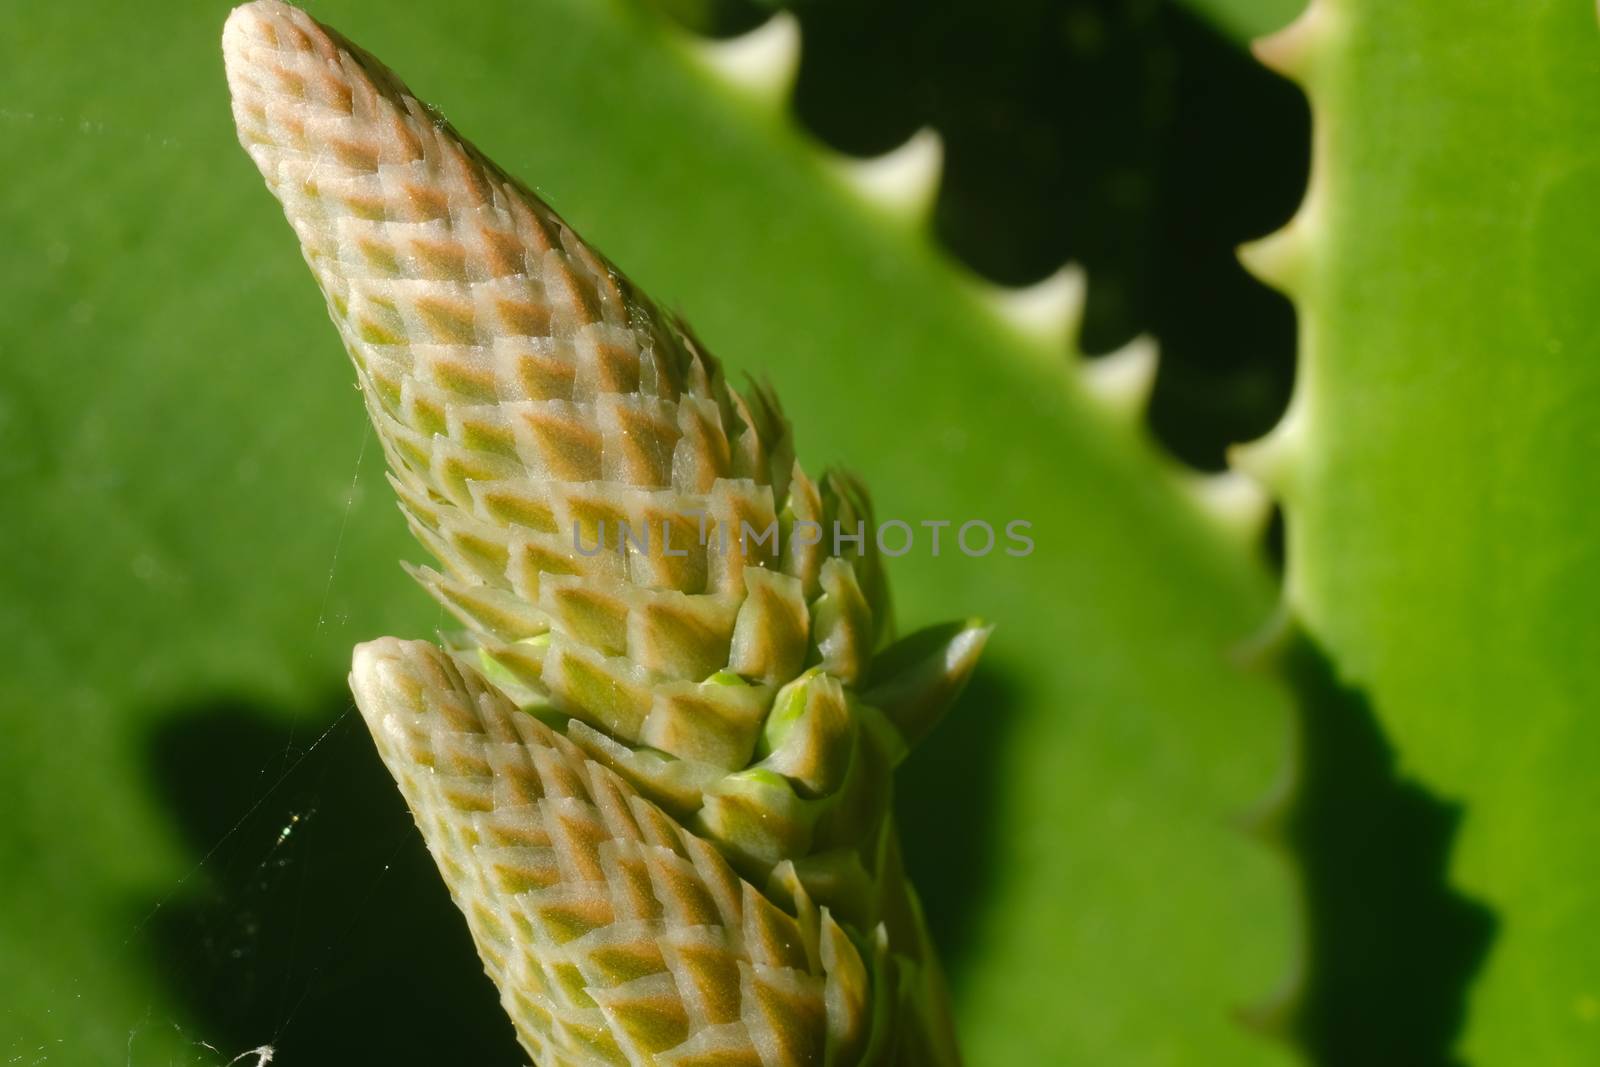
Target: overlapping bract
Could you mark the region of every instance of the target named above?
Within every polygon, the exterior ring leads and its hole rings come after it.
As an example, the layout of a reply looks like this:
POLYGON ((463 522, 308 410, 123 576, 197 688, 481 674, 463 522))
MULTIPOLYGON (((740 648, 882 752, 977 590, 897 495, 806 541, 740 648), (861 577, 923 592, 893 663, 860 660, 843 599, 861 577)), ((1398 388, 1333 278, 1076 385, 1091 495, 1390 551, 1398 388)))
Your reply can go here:
POLYGON ((352 685, 383 757, 415 814, 526 1046, 541 1065, 656 1062, 663 1065, 856 1063, 864 1053, 871 1022, 869 976, 857 949, 826 909, 818 910, 797 886, 792 916, 736 876, 716 849, 684 829, 612 773, 431 644, 384 639, 357 649, 352 685))
MULTIPOLYGON (((965 682, 987 632, 973 625, 915 638, 876 658, 888 614, 865 491, 836 473, 813 482, 795 461, 788 425, 770 392, 729 390, 717 362, 534 196, 465 142, 376 61, 291 6, 264 0, 236 10, 223 37, 239 137, 284 207, 350 354, 409 526, 442 566, 412 573, 467 629, 451 642, 452 667, 436 654, 385 652, 384 663, 412 659, 409 688, 355 680, 374 734, 430 707, 416 678, 469 693, 526 725, 496 741, 552 751, 574 767, 607 766, 607 787, 676 819, 686 837, 708 843, 745 879, 744 890, 800 910, 822 905, 860 945, 879 944, 892 965, 875 966, 878 995, 912 1007, 898 1028, 938 1032, 943 998, 914 900, 900 872, 889 805, 891 769, 965 682)), ((473 745, 474 729, 453 727, 409 748, 379 739, 514 1015, 539 975, 505 964, 511 945, 544 967, 562 956, 539 931, 495 924, 517 893, 491 875, 495 854, 459 825, 513 768, 489 763, 482 782, 460 793, 421 788, 412 772, 452 744, 473 745)), ((604 1061, 583 996, 587 972, 562 972, 570 994, 518 1019, 531 1052, 557 1060, 579 1044, 604 1061)), ((638 1061, 631 1027, 603 1011, 615 1049, 638 1061)), ((597 832, 620 849, 626 828, 600 820, 597 832)), ((849 1029, 829 1000, 824 1030, 849 1029)), ((854 1062, 848 1040, 827 1061, 854 1062)), ((601 900, 593 879, 571 893, 601 900)), ((675 976, 676 997, 694 999, 675 976)))

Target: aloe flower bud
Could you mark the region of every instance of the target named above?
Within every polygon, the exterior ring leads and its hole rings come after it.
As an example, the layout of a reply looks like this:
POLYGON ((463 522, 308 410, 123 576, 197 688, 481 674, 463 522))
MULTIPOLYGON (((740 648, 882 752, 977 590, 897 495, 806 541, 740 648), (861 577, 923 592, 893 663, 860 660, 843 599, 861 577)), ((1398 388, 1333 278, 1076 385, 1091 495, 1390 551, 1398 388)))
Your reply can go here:
POLYGON ((239 138, 284 208, 351 358, 407 524, 439 565, 411 573, 465 628, 440 647, 385 639, 357 649, 351 684, 382 756, 405 796, 527 1049, 540 1064, 955 1063, 939 969, 900 863, 890 808, 891 770, 960 691, 988 631, 976 624, 914 637, 886 650, 887 592, 863 487, 837 472, 813 482, 795 460, 791 430, 770 391, 730 389, 716 360, 535 196, 485 158, 373 58, 291 6, 265 0, 235 10, 222 39, 239 138))

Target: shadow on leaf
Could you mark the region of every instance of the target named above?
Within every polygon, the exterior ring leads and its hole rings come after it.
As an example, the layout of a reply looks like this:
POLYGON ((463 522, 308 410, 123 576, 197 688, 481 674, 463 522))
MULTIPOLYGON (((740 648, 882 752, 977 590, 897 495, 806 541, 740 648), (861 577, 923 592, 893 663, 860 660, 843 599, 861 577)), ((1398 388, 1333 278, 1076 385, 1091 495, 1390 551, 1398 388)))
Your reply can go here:
POLYGON ((980 902, 995 874, 993 858, 995 802, 998 792, 999 762, 1015 712, 1014 687, 996 670, 981 662, 969 684, 946 718, 917 746, 896 774, 896 812, 907 871, 921 899, 929 930, 951 982, 959 987, 980 902))
POLYGON ((154 784, 201 866, 174 899, 160 905, 144 935, 158 970, 188 1009, 202 1038, 228 1056, 266 1044, 274 1047, 276 1062, 303 1065, 526 1065, 466 930, 399 795, 347 697, 336 697, 298 721, 312 723, 321 736, 288 729, 288 715, 230 699, 177 710, 149 743, 154 784))
MULTIPOLYGON (((288 716, 242 701, 222 700, 176 710, 149 742, 153 782, 200 866, 175 897, 160 904, 143 935, 155 966, 194 1019, 200 1037, 226 1055, 270 1044, 279 1062, 311 1065, 348 1063, 519 1065, 526 1063, 469 938, 399 795, 348 700, 340 697, 300 720, 318 723, 319 735, 289 729, 288 716)), ((986 886, 989 804, 1008 712, 1007 685, 981 668, 956 708, 899 773, 900 805, 918 814, 905 826, 905 851, 945 962, 958 975, 974 905, 986 886)))
POLYGON ((1450 1053, 1464 1018, 1466 994, 1487 953, 1497 924, 1490 911, 1449 886, 1449 858, 1463 810, 1399 775, 1394 754, 1364 693, 1340 684, 1327 657, 1302 637, 1292 644, 1285 661, 1299 701, 1301 748, 1300 786, 1285 828, 1305 885, 1310 967, 1302 1000, 1291 1024, 1296 1038, 1322 1067, 1450 1067, 1459 1063, 1450 1053))
POLYGON ((1146 331, 1163 346, 1149 417, 1155 433, 1181 460, 1220 470, 1227 446, 1265 434, 1284 411, 1294 374, 1295 320, 1288 302, 1248 275, 1236 258, 1236 246, 1283 226, 1305 194, 1309 170, 1310 112, 1301 92, 1179 4, 1157 0, 797 0, 650 0, 702 32, 733 34, 755 27, 775 8, 791 8, 802 23, 804 44, 793 107, 798 120, 827 144, 848 154, 872 157, 896 148, 922 125, 936 128, 946 149, 933 225, 943 245, 982 275, 1007 284, 1032 283, 1072 260, 1085 266, 1090 280, 1082 340, 1086 352, 1107 352, 1146 331))

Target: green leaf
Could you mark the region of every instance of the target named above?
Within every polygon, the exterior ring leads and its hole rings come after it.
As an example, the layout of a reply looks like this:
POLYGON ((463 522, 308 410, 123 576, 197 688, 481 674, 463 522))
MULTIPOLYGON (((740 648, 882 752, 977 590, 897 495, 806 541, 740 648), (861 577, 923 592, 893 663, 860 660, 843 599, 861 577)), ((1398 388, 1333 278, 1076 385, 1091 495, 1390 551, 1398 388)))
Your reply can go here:
POLYGON ((1600 906, 1600 860, 1592 830, 1600 789, 1593 762, 1600 751, 1600 658, 1594 655, 1600 513, 1592 478, 1600 443, 1600 312, 1591 297, 1600 251, 1600 38, 1593 4, 1576 2, 1390 4, 1369 0, 1319 0, 1308 18, 1261 53, 1307 87, 1315 115, 1316 162, 1308 201, 1289 228, 1246 256, 1294 297, 1302 318, 1298 391, 1283 426, 1243 458, 1280 490, 1288 514, 1288 603, 1347 684, 1365 693, 1407 776, 1465 809, 1447 874, 1458 891, 1494 910, 1497 932, 1468 1003, 1460 1051, 1474 1065, 1589 1062, 1600 1043, 1600 977, 1592 921, 1600 906))
POLYGON ((1219 30, 1238 41, 1247 42, 1285 26, 1305 7, 1305 0, 1181 0, 1182 4, 1208 20, 1219 30))
MULTIPOLYGON (((1283 1063, 1286 1052, 1239 1027, 1234 1010, 1265 996, 1289 970, 1294 908, 1278 860, 1234 827, 1280 772, 1288 730, 1282 702, 1268 683, 1239 674, 1226 652, 1264 613, 1273 594, 1262 570, 1195 507, 1177 474, 1132 427, 1101 410, 1062 346, 1012 328, 914 225, 864 203, 780 113, 734 93, 695 64, 655 17, 626 4, 574 0, 371 6, 340 0, 315 10, 393 63, 465 133, 536 188, 651 292, 682 311, 729 367, 772 377, 809 463, 848 462, 874 487, 879 516, 912 522, 917 550, 891 563, 902 630, 975 613, 997 626, 970 692, 900 773, 908 857, 951 971, 965 1051, 974 1063, 1283 1063), (977 559, 955 547, 955 527, 976 518, 993 524, 998 547, 977 559), (1031 521, 1032 554, 1006 556, 1005 523, 1031 521), (919 521, 951 520, 935 559, 919 521)), ((45 1045, 56 1063, 208 1061, 209 1026, 163 982, 147 916, 158 901, 170 909, 216 877, 149 783, 149 740, 185 707, 226 693, 285 710, 304 740, 328 725, 311 710, 344 673, 351 645, 381 633, 425 635, 441 622, 394 564, 413 553, 389 501, 344 360, 275 208, 233 142, 217 46, 224 6, 196 1, 149 10, 105 4, 12 5, 0 19, 0 124, 10 161, 0 211, 9 253, 0 264, 0 482, 9 516, 0 568, 0 639, 12 653, 0 700, 11 714, 0 773, 12 786, 0 862, 26 876, 0 880, 0 915, 50 917, 0 926, 6 1056, 45 1045)))

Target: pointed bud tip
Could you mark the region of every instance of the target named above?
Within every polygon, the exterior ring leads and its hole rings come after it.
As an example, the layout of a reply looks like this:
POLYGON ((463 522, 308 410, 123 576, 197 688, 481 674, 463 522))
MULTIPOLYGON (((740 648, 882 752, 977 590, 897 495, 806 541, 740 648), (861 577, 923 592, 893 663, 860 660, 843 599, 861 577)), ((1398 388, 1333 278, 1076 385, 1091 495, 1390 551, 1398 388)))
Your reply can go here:
POLYGON ((310 23, 310 18, 305 13, 279 0, 252 0, 233 9, 229 14, 223 27, 222 42, 223 53, 230 66, 237 62, 245 62, 250 46, 276 46, 282 39, 283 31, 296 28, 299 23, 310 23))
POLYGON ((964 620, 962 631, 952 643, 952 649, 959 649, 959 655, 952 655, 952 662, 975 663, 995 629, 995 624, 978 617, 972 617, 964 620))
POLYGON ((281 109, 286 102, 283 84, 302 78, 305 57, 312 56, 326 63, 339 47, 324 28, 303 11, 280 0, 256 0, 233 9, 225 21, 221 41, 225 74, 241 142, 254 158, 258 142, 272 139, 272 120, 268 117, 275 101, 281 109))
POLYGON ((396 687, 393 665, 408 658, 408 643, 394 637, 384 637, 356 645, 352 652, 351 668, 348 683, 356 705, 371 730, 376 731, 392 702, 396 687))
POLYGON ((359 675, 369 678, 382 660, 393 655, 400 642, 398 638, 384 637, 370 641, 359 643, 352 649, 352 675, 359 675))
POLYGON ((874 675, 863 688, 862 700, 884 712, 909 748, 927 734, 957 700, 975 670, 993 627, 980 619, 970 619, 965 622, 933 626, 907 636, 883 651, 874 665, 874 675))

